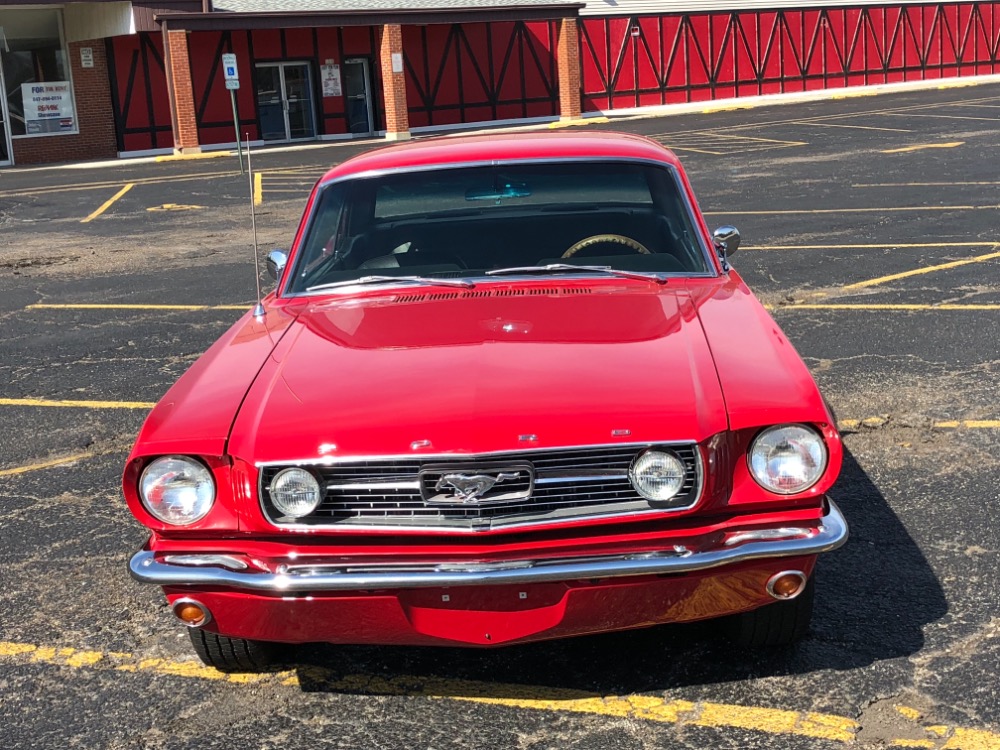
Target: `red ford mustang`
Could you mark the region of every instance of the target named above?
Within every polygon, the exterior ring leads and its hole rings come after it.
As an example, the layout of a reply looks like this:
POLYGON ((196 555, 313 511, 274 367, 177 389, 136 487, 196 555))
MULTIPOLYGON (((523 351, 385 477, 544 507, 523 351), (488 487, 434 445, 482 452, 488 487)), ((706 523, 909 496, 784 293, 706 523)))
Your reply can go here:
POLYGON ((622 134, 545 134, 430 140, 367 153, 332 169, 313 190, 290 253, 272 252, 267 261, 278 288, 215 343, 166 394, 147 419, 124 471, 124 493, 133 515, 153 533, 129 565, 135 579, 161 586, 203 661, 224 670, 261 669, 274 656, 276 644, 309 642, 491 646, 726 616, 736 640, 751 646, 787 644, 804 635, 811 615, 815 557, 844 543, 847 523, 827 494, 841 467, 842 447, 833 416, 794 348, 726 260, 740 240, 732 226, 709 233, 678 159, 653 141, 622 134))

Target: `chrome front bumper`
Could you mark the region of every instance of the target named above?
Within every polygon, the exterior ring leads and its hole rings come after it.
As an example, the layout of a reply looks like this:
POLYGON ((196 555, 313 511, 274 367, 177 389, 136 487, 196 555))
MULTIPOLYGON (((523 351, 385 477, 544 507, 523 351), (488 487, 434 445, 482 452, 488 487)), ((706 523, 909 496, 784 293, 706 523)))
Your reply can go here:
POLYGON ((158 559, 153 551, 141 550, 130 560, 130 573, 136 580, 162 586, 203 587, 222 587, 268 593, 367 590, 500 585, 694 572, 731 564, 764 559, 814 555, 836 549, 846 542, 849 531, 844 516, 831 500, 819 526, 753 530, 732 534, 719 546, 695 552, 680 546, 632 555, 609 555, 567 559, 515 560, 496 562, 403 564, 289 564, 280 566, 275 574, 226 567, 225 555, 166 555, 158 559), (170 562, 171 557, 185 562, 170 562))

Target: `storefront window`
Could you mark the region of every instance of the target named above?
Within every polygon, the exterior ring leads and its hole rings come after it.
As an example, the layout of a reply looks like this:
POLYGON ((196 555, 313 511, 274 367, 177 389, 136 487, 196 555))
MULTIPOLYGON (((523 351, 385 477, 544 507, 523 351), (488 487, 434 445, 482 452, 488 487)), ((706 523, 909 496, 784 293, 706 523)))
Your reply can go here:
POLYGON ((58 10, 0 10, 0 59, 3 69, 3 79, 11 136, 24 136, 78 132, 71 86, 68 57, 63 45, 58 10))

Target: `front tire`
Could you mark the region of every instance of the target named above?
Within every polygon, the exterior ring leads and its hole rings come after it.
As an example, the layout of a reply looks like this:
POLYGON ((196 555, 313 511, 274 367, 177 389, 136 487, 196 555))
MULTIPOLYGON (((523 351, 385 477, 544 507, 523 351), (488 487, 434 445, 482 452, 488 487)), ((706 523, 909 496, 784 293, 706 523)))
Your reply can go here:
POLYGON ((810 577, 803 592, 795 599, 775 602, 751 611, 738 614, 731 619, 729 634, 732 641, 739 647, 750 649, 773 648, 787 647, 801 640, 808 632, 812 614, 815 588, 814 577, 810 577))
POLYGON ((271 643, 224 636, 192 627, 188 632, 195 651, 204 664, 228 673, 249 672, 259 672, 265 670, 276 662, 279 654, 278 646, 271 643))

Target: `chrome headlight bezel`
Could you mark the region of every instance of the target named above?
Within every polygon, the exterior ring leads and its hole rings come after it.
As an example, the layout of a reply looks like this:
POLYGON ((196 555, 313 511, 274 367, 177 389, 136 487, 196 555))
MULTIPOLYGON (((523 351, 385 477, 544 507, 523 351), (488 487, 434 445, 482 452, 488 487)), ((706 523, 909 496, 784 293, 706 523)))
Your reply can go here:
POLYGON ((192 456, 176 455, 168 455, 155 458, 144 469, 138 481, 137 492, 143 508, 158 521, 173 526, 189 526, 205 518, 214 506, 217 495, 217 490, 213 472, 200 460, 192 456), (174 491, 193 490, 195 496, 158 505, 151 499, 150 493, 159 486, 164 491, 174 491), (164 486, 174 482, 174 487, 164 486), (180 486, 186 482, 188 487, 180 486), (181 476, 177 476, 178 471, 182 472, 181 476))
POLYGON ((751 476, 758 485, 769 492, 784 496, 800 494, 807 491, 818 483, 824 475, 829 462, 829 449, 822 434, 812 426, 800 423, 789 423, 770 426, 760 431, 750 443, 746 456, 747 467, 751 476), (804 467, 809 473, 804 481, 793 487, 781 487, 767 482, 766 465, 769 456, 758 453, 758 448, 762 448, 761 443, 781 432, 786 432, 784 444, 792 446, 791 439, 799 442, 808 441, 807 453, 811 464, 804 467))

